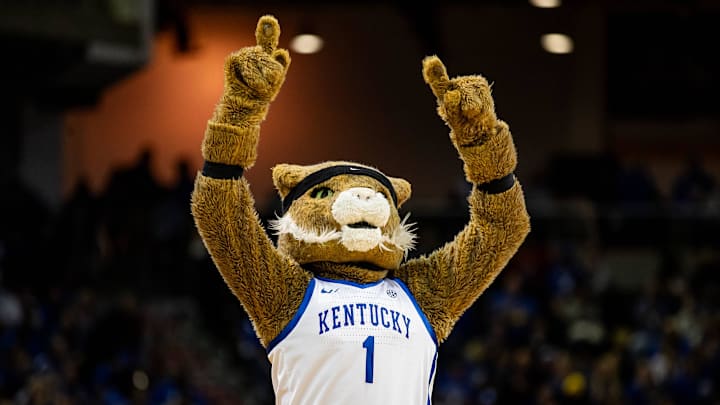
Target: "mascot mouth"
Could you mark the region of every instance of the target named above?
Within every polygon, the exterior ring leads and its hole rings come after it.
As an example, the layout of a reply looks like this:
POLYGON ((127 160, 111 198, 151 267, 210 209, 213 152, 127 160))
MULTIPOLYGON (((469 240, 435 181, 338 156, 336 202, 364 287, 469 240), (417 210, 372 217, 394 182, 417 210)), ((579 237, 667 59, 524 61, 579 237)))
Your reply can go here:
POLYGON ((351 251, 356 251, 365 252, 381 245, 384 239, 380 229, 366 222, 359 222, 342 226, 340 241, 344 247, 351 251))
POLYGON ((377 227, 365 221, 361 221, 363 222, 358 222, 346 225, 350 228, 355 229, 373 229, 377 228, 377 227))

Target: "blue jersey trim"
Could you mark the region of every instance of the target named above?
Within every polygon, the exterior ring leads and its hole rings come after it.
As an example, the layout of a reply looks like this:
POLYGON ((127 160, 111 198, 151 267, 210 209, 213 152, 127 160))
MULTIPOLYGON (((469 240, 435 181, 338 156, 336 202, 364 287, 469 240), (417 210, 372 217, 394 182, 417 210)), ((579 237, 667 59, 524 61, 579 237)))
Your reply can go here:
POLYGON ((384 279, 374 282, 365 284, 344 280, 338 280, 320 277, 315 276, 318 279, 327 282, 348 285, 362 289, 372 287, 381 284, 384 280, 384 279))
POLYGON ((419 315, 423 321, 429 334, 436 346, 439 346, 438 341, 436 335, 425 314, 421 309, 414 296, 410 291, 403 281, 398 278, 392 279, 397 282, 403 289, 408 296, 415 307, 419 315))
POLYGON ((313 294, 315 286, 315 278, 312 278, 308 285, 303 299, 296 313, 287 325, 283 329, 278 336, 273 339, 268 345, 266 352, 269 354, 283 339, 289 335, 297 324, 304 313, 313 294))
POLYGON ((429 380, 428 383, 428 393, 429 391, 427 405, 431 405, 430 387, 432 386, 434 374, 436 370, 436 364, 438 356, 438 354, 437 350, 436 350, 431 367, 429 380))

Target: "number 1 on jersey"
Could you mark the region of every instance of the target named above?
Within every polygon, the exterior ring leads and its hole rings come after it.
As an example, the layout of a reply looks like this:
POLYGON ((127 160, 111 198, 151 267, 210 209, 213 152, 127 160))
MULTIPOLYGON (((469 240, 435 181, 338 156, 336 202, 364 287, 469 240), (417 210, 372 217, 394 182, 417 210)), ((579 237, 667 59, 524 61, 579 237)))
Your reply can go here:
POLYGON ((365 383, 373 383, 374 358, 374 336, 368 336, 363 343, 363 346, 366 350, 366 360, 365 383))

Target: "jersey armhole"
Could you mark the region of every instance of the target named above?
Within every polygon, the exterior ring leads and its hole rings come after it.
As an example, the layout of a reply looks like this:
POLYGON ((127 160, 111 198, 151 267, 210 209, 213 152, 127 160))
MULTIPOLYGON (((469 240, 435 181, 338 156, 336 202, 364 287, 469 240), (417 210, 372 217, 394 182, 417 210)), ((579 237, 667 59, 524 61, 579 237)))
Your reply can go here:
POLYGON ((428 332, 436 347, 439 346, 436 334, 429 321, 417 302, 414 296, 404 282, 398 278, 391 279, 396 282, 405 292, 410 299, 416 310, 418 314, 422 320, 428 332))
POLYGON ((307 287, 302 301, 298 309, 293 317, 290 321, 275 338, 271 340, 267 347, 266 352, 268 354, 286 337, 290 334, 297 324, 304 313, 313 294, 315 287, 316 279, 312 277, 307 287))

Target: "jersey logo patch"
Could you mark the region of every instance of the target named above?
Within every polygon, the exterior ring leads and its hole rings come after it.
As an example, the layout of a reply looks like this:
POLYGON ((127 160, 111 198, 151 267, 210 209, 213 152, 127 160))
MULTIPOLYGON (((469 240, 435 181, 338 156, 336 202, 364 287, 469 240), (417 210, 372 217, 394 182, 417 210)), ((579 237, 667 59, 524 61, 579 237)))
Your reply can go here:
POLYGON ((387 295, 392 298, 396 298, 397 296, 397 292, 395 290, 389 289, 387 290, 386 291, 387 295))
POLYGON ((320 292, 325 294, 337 292, 338 290, 338 288, 326 290, 325 288, 321 288, 320 292))

